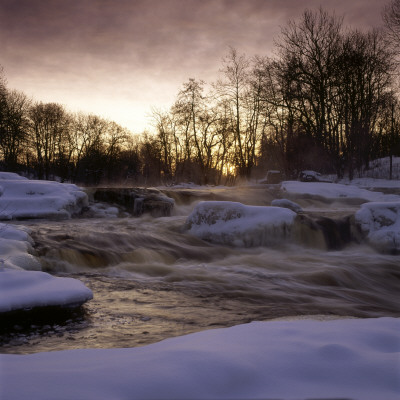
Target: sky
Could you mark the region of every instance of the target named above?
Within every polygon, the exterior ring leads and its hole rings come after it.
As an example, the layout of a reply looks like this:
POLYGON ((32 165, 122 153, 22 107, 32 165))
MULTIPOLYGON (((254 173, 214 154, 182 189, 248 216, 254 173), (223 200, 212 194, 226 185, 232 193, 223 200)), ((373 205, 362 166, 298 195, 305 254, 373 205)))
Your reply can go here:
POLYGON ((35 101, 56 102, 64 105, 69 111, 91 113, 113 120, 137 134, 151 128, 151 112, 153 108, 164 110, 169 109, 182 85, 190 78, 201 79, 210 84, 218 79, 223 58, 231 47, 250 57, 256 55, 271 56, 282 27, 291 19, 298 20, 306 9, 317 10, 320 6, 344 18, 344 24, 361 30, 382 24, 381 13, 386 0, 67 0, 0 0, 0 60, 9 88, 22 91, 35 101))

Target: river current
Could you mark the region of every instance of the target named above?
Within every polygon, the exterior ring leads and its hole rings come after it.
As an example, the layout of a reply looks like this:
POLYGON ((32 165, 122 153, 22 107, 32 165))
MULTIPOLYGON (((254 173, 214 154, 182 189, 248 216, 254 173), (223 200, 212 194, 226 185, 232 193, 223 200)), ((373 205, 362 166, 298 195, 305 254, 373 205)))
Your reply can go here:
MULTIPOLYGON (((222 193, 201 191, 192 192, 189 200, 177 201, 173 215, 169 217, 154 218, 150 216, 115 218, 86 218, 63 221, 32 221, 19 223, 29 226, 43 270, 55 275, 80 279, 94 292, 94 299, 85 304, 81 309, 50 323, 33 323, 23 326, 15 325, 11 331, 0 335, 1 345, 0 351, 4 353, 27 353, 78 348, 132 347, 152 343, 171 337, 208 329, 283 317, 300 317, 327 318, 338 316, 359 317, 400 316, 399 288, 400 284, 400 255, 381 254, 364 244, 350 243, 340 249, 326 250, 304 238, 304 244, 282 243, 273 248, 262 247, 244 248, 217 245, 203 241, 191 235, 184 229, 186 218, 196 202, 204 198, 227 199, 254 205, 268 205, 275 194, 258 188, 226 191, 222 193)), ((352 214, 359 206, 352 204, 331 205, 317 200, 304 199, 299 201, 310 213, 334 217, 352 214)))

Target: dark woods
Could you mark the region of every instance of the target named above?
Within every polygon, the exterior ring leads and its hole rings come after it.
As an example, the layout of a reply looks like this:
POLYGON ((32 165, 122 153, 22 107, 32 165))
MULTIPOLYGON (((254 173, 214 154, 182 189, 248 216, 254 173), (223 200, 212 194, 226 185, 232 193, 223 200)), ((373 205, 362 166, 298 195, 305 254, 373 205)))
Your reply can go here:
POLYGON ((260 178, 270 169, 281 170, 288 178, 295 177, 301 169, 310 169, 352 178, 368 168, 370 160, 386 156, 400 155, 400 110, 397 81, 400 18, 394 19, 394 13, 400 11, 399 0, 395 0, 385 10, 386 32, 377 31, 361 32, 344 27, 342 19, 320 10, 316 12, 306 11, 300 20, 286 25, 276 43, 276 56, 247 58, 232 48, 222 62, 220 80, 210 85, 195 79, 189 79, 181 88, 170 111, 153 110, 152 117, 155 134, 143 133, 135 136, 117 124, 93 115, 69 113, 61 104, 32 103, 23 93, 8 89, 3 73, 0 82, 0 126, 1 168, 10 171, 22 171, 40 179, 52 179, 56 176, 64 180, 85 184, 113 183, 147 185, 188 181, 204 184, 231 184, 239 179, 260 178))

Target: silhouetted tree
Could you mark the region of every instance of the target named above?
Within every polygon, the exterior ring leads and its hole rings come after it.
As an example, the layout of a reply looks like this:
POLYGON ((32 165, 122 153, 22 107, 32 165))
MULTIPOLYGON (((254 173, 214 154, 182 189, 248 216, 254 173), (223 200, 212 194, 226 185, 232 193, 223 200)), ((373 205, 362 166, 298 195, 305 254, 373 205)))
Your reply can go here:
POLYGON ((0 145, 6 170, 11 171, 17 171, 19 168, 19 159, 22 154, 24 148, 27 144, 27 138, 29 126, 28 116, 28 112, 30 105, 30 101, 24 93, 16 91, 6 91, 1 108, 1 136, 0 145))
POLYGON ((394 46, 399 55, 400 49, 400 0, 392 0, 389 4, 385 6, 383 14, 383 18, 385 25, 387 35, 390 41, 394 46))
MULTIPOLYGON (((342 20, 321 9, 317 12, 306 10, 299 22, 291 21, 283 29, 278 45, 281 67, 279 80, 284 85, 286 98, 291 100, 286 104, 290 108, 290 112, 298 122, 297 132, 302 132, 306 137, 302 141, 307 144, 308 149, 312 148, 316 160, 320 160, 328 158, 335 159, 339 153, 337 133, 338 121, 333 114, 333 105, 336 98, 338 59, 340 53, 342 20)), ((307 151, 307 148, 301 148, 296 151, 307 151)))
POLYGON ((49 179, 57 157, 60 144, 63 140, 64 135, 68 129, 69 120, 67 112, 63 106, 55 103, 40 103, 33 104, 29 111, 30 124, 33 135, 33 141, 36 152, 36 160, 39 178, 49 179))

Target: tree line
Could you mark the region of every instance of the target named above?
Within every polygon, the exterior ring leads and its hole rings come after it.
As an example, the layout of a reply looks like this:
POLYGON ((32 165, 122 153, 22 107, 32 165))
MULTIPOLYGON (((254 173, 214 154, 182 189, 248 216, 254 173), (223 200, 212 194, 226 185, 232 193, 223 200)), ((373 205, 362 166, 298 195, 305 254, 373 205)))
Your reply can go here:
POLYGON ((314 12, 306 10, 299 21, 292 21, 285 27, 276 43, 276 56, 247 58, 231 48, 222 65, 222 78, 205 90, 204 82, 192 79, 183 84, 174 104, 168 112, 153 111, 162 154, 163 174, 182 180, 188 179, 205 183, 219 183, 222 177, 232 175, 232 179, 258 177, 270 169, 279 169, 289 177, 304 169, 314 169, 321 172, 334 173, 341 177, 346 173, 351 177, 368 167, 370 160, 394 154, 400 155, 399 137, 400 115, 396 77, 397 70, 396 57, 399 41, 395 42, 391 36, 377 30, 362 32, 344 27, 342 19, 321 10, 314 12))
POLYGON ((4 75, 0 73, 0 132, 1 168, 10 171, 24 171, 40 179, 59 179, 85 184, 117 182, 142 185, 188 181, 204 184, 234 183, 238 179, 260 178, 270 169, 281 170, 289 179, 303 169, 312 169, 325 173, 334 173, 341 177, 346 173, 352 178, 368 167, 370 160, 386 156, 400 155, 400 108, 397 81, 398 65, 400 0, 394 0, 384 10, 385 31, 372 30, 365 32, 351 29, 343 25, 343 19, 321 9, 317 11, 306 10, 298 21, 291 21, 285 26, 276 42, 274 57, 247 57, 232 47, 223 59, 219 79, 208 85, 201 80, 190 79, 182 85, 171 108, 151 111, 155 134, 134 135, 119 125, 95 115, 69 112, 61 104, 33 102, 24 93, 8 89, 4 75))

